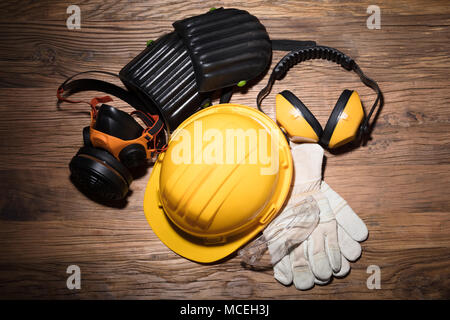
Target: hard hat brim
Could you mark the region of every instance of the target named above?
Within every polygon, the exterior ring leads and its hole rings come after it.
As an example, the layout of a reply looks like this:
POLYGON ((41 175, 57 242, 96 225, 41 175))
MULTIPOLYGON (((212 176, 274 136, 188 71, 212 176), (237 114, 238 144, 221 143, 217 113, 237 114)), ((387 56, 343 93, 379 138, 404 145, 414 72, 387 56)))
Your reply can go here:
MULTIPOLYGON (((226 108, 233 107, 239 107, 240 112, 254 118, 263 123, 269 128, 279 131, 281 139, 278 140, 280 150, 279 155, 280 171, 280 176, 270 202, 274 206, 267 206, 261 214, 262 220, 251 230, 242 235, 226 239, 226 243, 212 244, 206 243, 187 234, 176 226, 166 214, 160 201, 159 189, 160 185, 160 179, 163 154, 160 155, 154 166, 145 192, 144 203, 144 211, 147 219, 152 229, 161 241, 174 252, 187 259, 202 263, 210 263, 218 261, 230 255, 252 239, 265 228, 268 223, 276 216, 283 205, 286 198, 289 192, 293 173, 292 166, 292 158, 288 142, 284 138, 282 133, 277 125, 270 118, 256 110, 247 106, 228 104, 214 106, 219 109, 219 106, 226 108), (274 214, 270 214, 272 208, 274 208, 274 214)), ((191 121, 207 110, 214 111, 211 107, 197 113, 183 123, 191 121)), ((183 127, 182 123, 179 127, 183 127)))
POLYGON ((264 226, 260 228, 256 228, 252 231, 232 241, 215 245, 207 245, 192 241, 186 238, 185 234, 176 228, 167 216, 158 201, 159 197, 158 192, 159 179, 161 168, 161 163, 157 160, 152 172, 146 189, 144 201, 144 209, 145 215, 152 229, 161 241, 174 252, 187 259, 202 263, 211 263, 222 259, 228 256, 249 241, 259 233, 264 226))

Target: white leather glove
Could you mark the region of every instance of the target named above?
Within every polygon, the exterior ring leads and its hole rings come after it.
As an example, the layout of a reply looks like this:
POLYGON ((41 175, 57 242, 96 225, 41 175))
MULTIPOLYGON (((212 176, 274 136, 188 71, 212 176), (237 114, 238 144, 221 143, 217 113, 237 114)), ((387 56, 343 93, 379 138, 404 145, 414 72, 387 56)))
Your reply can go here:
POLYGON ((311 288, 316 284, 326 284, 332 276, 343 277, 350 271, 350 265, 348 261, 355 261, 361 254, 361 247, 359 243, 365 240, 368 235, 367 227, 349 206, 346 201, 335 192, 323 181, 320 190, 321 196, 315 196, 323 199, 318 203, 321 211, 319 225, 306 240, 287 255, 274 267, 274 276, 280 282, 288 286, 292 281, 298 290, 306 290, 311 288))
POLYGON ((292 190, 289 196, 286 207, 293 204, 297 203, 302 200, 320 190, 322 170, 323 155, 324 153, 323 148, 317 144, 309 144, 311 143, 299 144, 291 143, 291 151, 293 159, 294 171, 293 181, 292 181, 291 186, 292 190))
POLYGON ((283 210, 264 230, 262 236, 253 241, 238 252, 241 257, 244 264, 253 267, 273 267, 285 256, 308 237, 315 228, 319 220, 319 209, 318 204, 313 195, 319 192, 321 177, 323 154, 323 150, 318 144, 291 144, 292 153, 294 161, 294 175, 291 187, 291 192, 290 197, 283 210))

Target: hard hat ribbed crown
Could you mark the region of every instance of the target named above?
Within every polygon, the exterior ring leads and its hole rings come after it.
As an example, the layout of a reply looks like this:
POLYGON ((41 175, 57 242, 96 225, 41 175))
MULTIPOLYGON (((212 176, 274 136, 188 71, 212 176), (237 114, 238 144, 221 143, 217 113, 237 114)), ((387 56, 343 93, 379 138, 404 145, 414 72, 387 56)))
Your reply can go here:
POLYGON ((182 230, 197 237, 206 238, 226 237, 240 232, 258 222, 258 218, 267 208, 277 184, 279 172, 277 170, 271 174, 264 174, 263 168, 268 168, 271 164, 272 142, 270 134, 259 120, 229 108, 216 112, 207 113, 182 127, 174 133, 163 160, 160 179, 160 199, 167 215, 182 230), (180 163, 183 156, 184 163, 180 163))
POLYGON ((293 172, 292 159, 288 143, 274 121, 254 108, 235 104, 221 104, 201 110, 184 121, 172 135, 167 151, 159 156, 154 166, 146 191, 144 202, 144 210, 148 221, 156 235, 171 249, 182 256, 195 261, 208 263, 219 260, 229 255, 258 234, 276 215, 282 207, 289 191, 293 172))

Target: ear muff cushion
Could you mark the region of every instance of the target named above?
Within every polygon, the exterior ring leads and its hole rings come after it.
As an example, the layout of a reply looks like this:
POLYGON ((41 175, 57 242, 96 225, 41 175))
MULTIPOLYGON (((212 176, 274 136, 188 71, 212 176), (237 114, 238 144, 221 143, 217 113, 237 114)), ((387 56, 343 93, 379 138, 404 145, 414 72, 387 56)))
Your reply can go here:
POLYGON ((345 107, 353 92, 354 91, 345 89, 341 94, 329 118, 323 131, 323 134, 320 140, 320 142, 324 147, 328 147, 330 140, 343 111, 345 107))
POLYGON ((69 165, 74 183, 81 189, 90 195, 103 200, 118 200, 124 198, 128 192, 128 188, 132 181, 131 173, 115 158, 105 150, 89 147, 82 147, 71 161, 69 165))
POLYGON ((289 90, 285 90, 280 93, 280 95, 281 95, 300 111, 306 121, 310 124, 312 128, 319 138, 321 137, 322 133, 322 128, 320 124, 313 114, 310 111, 303 103, 299 98, 290 91, 289 90))

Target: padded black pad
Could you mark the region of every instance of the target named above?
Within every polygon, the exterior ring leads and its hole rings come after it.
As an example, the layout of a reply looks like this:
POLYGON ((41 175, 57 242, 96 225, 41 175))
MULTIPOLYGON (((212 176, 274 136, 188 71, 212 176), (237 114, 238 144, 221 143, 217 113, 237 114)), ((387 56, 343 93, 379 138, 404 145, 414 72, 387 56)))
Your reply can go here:
POLYGON ((354 91, 345 89, 341 94, 330 116, 324 129, 322 137, 320 141, 323 147, 328 147, 330 140, 338 122, 343 111, 345 107, 353 92, 354 91))
POLYGON ((294 106, 300 111, 306 121, 310 124, 314 131, 320 139, 323 131, 321 126, 317 119, 315 117, 299 98, 290 91, 289 90, 285 90, 280 93, 280 94, 294 106))
POLYGON ((127 88, 143 102, 143 107, 136 109, 153 114, 160 114, 164 120, 167 131, 172 131, 183 121, 192 114, 201 109, 201 103, 206 98, 205 94, 199 92, 190 55, 185 45, 176 32, 172 32, 163 36, 156 40, 125 66, 119 73, 120 78, 127 88))
POLYGON ((270 64, 272 49, 269 37, 264 27, 257 18, 242 10, 219 8, 202 15, 178 21, 173 24, 175 31, 162 36, 149 45, 120 71, 119 76, 126 87, 142 101, 143 106, 136 109, 162 116, 167 130, 171 132, 183 121, 191 115, 201 109, 202 102, 209 98, 212 91, 236 85, 243 80, 248 81, 263 73, 270 64))
POLYGON ((200 92, 207 92, 235 85, 243 80, 247 81, 257 77, 267 68, 271 61, 272 47, 268 34, 265 28, 256 17, 243 10, 218 8, 201 15, 192 17, 173 23, 174 28, 186 46, 190 55, 195 72, 196 80, 200 92))

